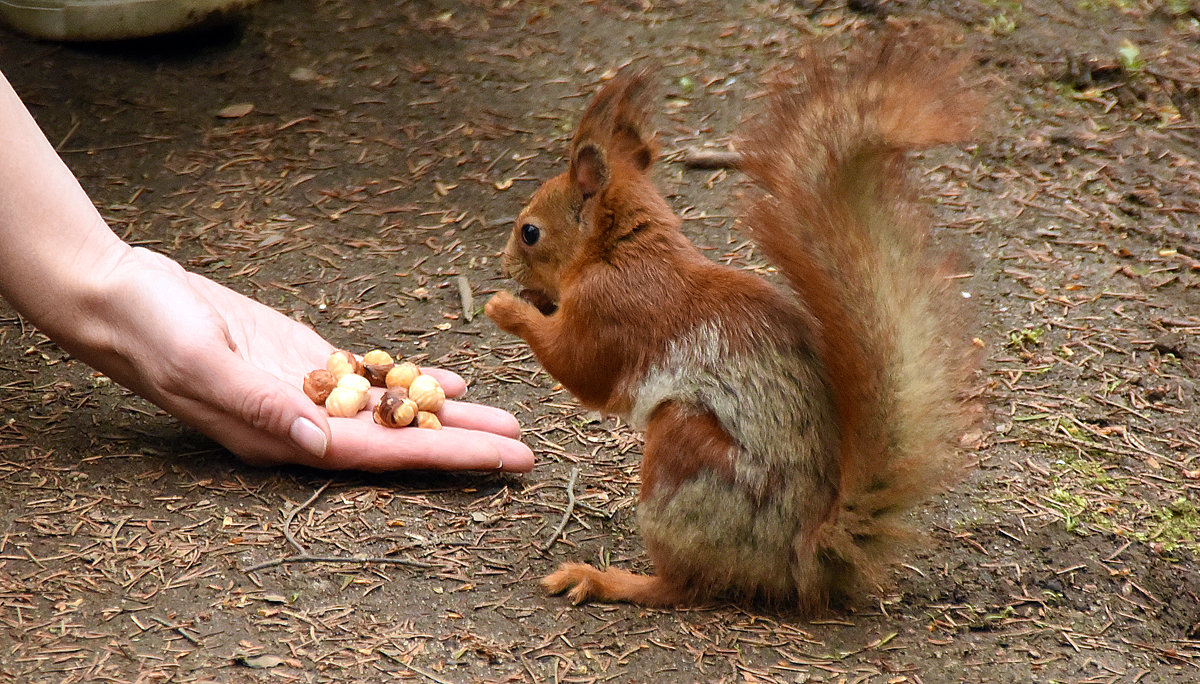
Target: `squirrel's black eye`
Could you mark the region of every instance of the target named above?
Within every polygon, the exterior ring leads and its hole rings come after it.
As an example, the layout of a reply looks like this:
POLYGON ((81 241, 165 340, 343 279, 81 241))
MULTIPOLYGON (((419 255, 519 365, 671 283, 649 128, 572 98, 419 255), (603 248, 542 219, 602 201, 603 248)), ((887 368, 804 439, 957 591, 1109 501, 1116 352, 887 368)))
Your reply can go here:
POLYGON ((540 229, 536 226, 527 222, 521 226, 520 231, 522 240, 526 245, 531 246, 537 243, 540 238, 540 229))

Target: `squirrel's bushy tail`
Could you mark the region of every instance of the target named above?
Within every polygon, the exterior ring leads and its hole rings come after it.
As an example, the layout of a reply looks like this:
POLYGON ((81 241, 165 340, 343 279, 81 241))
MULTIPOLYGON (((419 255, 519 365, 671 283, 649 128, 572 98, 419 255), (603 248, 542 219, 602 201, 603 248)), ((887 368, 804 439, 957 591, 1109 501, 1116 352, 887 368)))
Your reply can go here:
POLYGON ((960 84, 963 61, 940 60, 906 38, 891 37, 875 52, 857 54, 839 68, 824 53, 807 53, 773 86, 764 112, 751 122, 740 143, 742 169, 767 192, 749 208, 746 230, 818 320, 819 351, 829 375, 842 437, 839 501, 816 535, 797 542, 797 557, 808 560, 796 572, 802 602, 813 605, 850 595, 877 581, 897 542, 907 536, 902 517, 908 508, 937 491, 959 468, 959 442, 975 413, 966 398, 975 357, 962 325, 962 299, 948 261, 935 255, 928 245, 931 221, 909 185, 906 154, 911 150, 962 140, 973 131, 981 103, 960 84))

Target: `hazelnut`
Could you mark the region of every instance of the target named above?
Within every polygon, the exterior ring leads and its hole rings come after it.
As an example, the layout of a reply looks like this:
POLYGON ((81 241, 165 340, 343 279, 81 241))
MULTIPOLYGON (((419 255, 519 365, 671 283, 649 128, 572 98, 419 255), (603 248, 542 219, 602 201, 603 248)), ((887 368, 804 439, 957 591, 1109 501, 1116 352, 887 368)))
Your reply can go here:
POLYGON ((395 428, 406 427, 412 423, 418 412, 416 404, 404 394, 403 390, 387 391, 374 409, 373 416, 375 422, 386 427, 395 428))
POLYGON ((397 364, 386 373, 385 382, 386 387, 390 389, 398 387, 408 389, 415 378, 421 375, 421 371, 415 364, 406 361, 397 364))
POLYGON ((378 387, 386 387, 386 375, 394 366, 388 365, 364 364, 364 374, 370 385, 378 387))
POLYGON ((348 373, 338 378, 336 385, 339 387, 346 387, 354 390, 358 392, 365 393, 369 391, 371 385, 367 378, 360 375, 352 374, 348 373))
POLYGON ((331 391, 325 402, 326 410, 330 416, 339 417, 353 417, 366 406, 369 396, 367 392, 358 390, 348 387, 338 386, 331 391))
POLYGON ((417 414, 416 423, 417 427, 427 429, 441 429, 442 425, 439 419, 434 413, 425 411, 419 411, 417 414))
POLYGON ((337 379, 347 374, 362 374, 362 364, 352 353, 343 350, 339 350, 332 353, 328 358, 326 363, 326 367, 337 379))
POLYGON ((383 350, 376 349, 368 352, 362 357, 363 373, 373 386, 386 387, 386 374, 396 365, 390 354, 383 350))
POLYGON ((443 407, 445 399, 445 394, 443 389, 436 379, 428 375, 420 375, 413 379, 408 388, 409 396, 417 404, 421 411, 436 412, 443 407))
POLYGON ((395 362, 387 352, 380 350, 373 350, 364 355, 362 360, 363 366, 363 375, 370 381, 371 385, 379 387, 386 387, 386 375, 395 366, 395 362))
POLYGON ((383 350, 376 349, 368 352, 362 356, 362 361, 363 365, 389 365, 394 364, 394 361, 389 353, 383 350))
POLYGON ((308 397, 316 404, 324 404, 329 394, 336 385, 336 380, 333 374, 325 369, 318 369, 312 371, 305 376, 303 383, 303 390, 308 397))

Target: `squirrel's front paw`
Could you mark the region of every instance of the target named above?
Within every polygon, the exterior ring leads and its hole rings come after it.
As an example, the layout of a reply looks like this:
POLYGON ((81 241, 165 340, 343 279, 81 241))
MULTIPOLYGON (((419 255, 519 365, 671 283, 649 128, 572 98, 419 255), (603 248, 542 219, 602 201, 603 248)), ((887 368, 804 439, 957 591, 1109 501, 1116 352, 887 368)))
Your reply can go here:
POLYGON ((499 291, 486 303, 485 313, 497 326, 508 332, 520 335, 521 321, 530 314, 528 310, 537 313, 533 306, 508 291, 499 291))

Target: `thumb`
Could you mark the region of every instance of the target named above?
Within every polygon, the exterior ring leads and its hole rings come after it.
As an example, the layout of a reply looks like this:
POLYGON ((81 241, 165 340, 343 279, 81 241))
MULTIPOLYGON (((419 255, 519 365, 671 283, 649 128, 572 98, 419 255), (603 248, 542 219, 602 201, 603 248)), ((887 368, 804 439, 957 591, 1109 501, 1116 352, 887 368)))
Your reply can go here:
MULTIPOLYGON (((320 458, 324 456, 330 441, 330 433, 327 414, 310 399, 300 388, 243 361, 230 365, 232 372, 227 373, 223 383, 228 399, 225 403, 227 411, 243 421, 249 428, 276 436, 313 457, 320 458)), ((246 445, 250 451, 277 452, 271 445, 246 445)))

